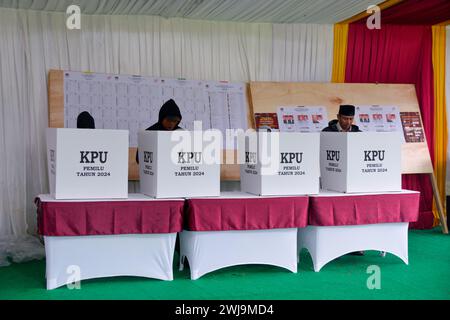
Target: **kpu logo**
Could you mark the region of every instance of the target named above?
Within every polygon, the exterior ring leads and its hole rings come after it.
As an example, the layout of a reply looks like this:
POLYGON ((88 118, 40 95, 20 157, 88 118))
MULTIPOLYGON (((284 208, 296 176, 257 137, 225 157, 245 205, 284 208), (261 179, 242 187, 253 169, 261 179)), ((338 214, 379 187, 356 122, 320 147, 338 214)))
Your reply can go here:
POLYGON ((281 163, 286 164, 292 164, 293 162, 300 163, 302 162, 302 157, 303 153, 302 152, 292 153, 283 153, 283 152, 279 155, 281 155, 281 163))
POLYGON ((181 164, 189 164, 191 163, 200 164, 202 159, 202 152, 178 152, 178 163, 181 164))
POLYGON ((81 157, 80 163, 91 163, 89 164, 96 163, 97 158, 101 163, 106 163, 108 151, 80 151, 81 157))
POLYGON ((327 154, 327 160, 330 161, 339 161, 340 157, 340 151, 328 150, 326 150, 327 154))
POLYGON ((364 151, 364 157, 365 155, 364 161, 382 161, 384 160, 385 150, 371 150, 367 151, 364 151))
POLYGON ((153 163, 153 152, 144 151, 144 162, 149 163, 153 163))
POLYGON ((245 163, 250 164, 256 164, 257 160, 257 156, 256 152, 245 152, 245 163))

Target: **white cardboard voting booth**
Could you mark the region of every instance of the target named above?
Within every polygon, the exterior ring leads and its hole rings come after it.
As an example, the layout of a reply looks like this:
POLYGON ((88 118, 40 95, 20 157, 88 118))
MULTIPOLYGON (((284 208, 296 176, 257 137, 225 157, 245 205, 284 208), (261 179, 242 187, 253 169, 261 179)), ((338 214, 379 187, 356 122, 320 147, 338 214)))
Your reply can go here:
POLYGON ((321 132, 320 145, 320 157, 321 183, 323 189, 349 193, 360 192, 401 191, 401 147, 402 141, 400 133, 396 132, 356 132, 352 133, 330 132, 321 132))
POLYGON ((319 191, 319 181, 320 171, 319 164, 320 142, 320 133, 270 132, 255 132, 246 135, 245 139, 239 139, 239 154, 242 159, 240 163, 241 190, 250 193, 258 195, 286 195, 317 194, 319 191))
POLYGON ((115 198, 127 198, 128 194, 128 130, 85 129, 47 128, 47 146, 48 170, 51 194, 57 199, 115 198))
POLYGON ((207 196, 220 196, 220 164, 221 138, 213 139, 213 142, 206 142, 210 137, 221 135, 218 130, 197 131, 191 131, 177 130, 175 131, 141 131, 138 136, 139 156, 140 192, 144 194, 158 198, 190 197, 207 196))

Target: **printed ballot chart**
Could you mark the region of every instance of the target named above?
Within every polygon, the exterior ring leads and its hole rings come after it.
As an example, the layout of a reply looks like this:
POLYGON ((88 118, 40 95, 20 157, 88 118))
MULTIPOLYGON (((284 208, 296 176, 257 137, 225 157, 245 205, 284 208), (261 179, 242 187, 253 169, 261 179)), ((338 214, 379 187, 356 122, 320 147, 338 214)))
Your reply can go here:
POLYGON ((145 129, 158 121, 159 108, 168 100, 173 99, 180 108, 182 119, 180 126, 187 130, 194 130, 194 121, 202 121, 202 130, 215 129, 221 130, 225 138, 226 129, 247 129, 247 103, 245 83, 235 83, 219 81, 204 81, 162 78, 134 75, 119 75, 84 72, 64 71, 64 127, 69 128, 76 128, 77 117, 81 112, 86 111, 92 115, 97 129, 122 129, 129 130, 130 147, 137 147, 137 134, 139 130, 145 129))

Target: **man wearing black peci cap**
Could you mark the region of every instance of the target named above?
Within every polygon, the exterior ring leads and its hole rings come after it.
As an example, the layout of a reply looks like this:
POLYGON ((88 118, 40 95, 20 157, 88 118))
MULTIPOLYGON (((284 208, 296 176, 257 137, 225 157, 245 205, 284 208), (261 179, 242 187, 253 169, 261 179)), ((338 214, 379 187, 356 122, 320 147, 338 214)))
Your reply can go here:
POLYGON ((321 131, 328 132, 361 132, 358 126, 352 124, 354 119, 355 111, 355 107, 352 105, 340 105, 339 112, 337 115, 337 119, 335 119, 329 122, 328 126, 321 131))
MULTIPOLYGON (((157 122, 145 130, 154 131, 171 131, 175 130, 182 129, 179 125, 182 118, 180 110, 178 106, 172 98, 163 104, 159 112, 158 122, 157 122)), ((136 152, 136 162, 139 163, 138 150, 136 152)))
MULTIPOLYGON (((355 111, 355 107, 352 105, 340 105, 339 112, 337 115, 337 119, 330 121, 328 126, 321 131, 325 132, 361 132, 358 126, 352 124, 354 119, 355 111)), ((352 255, 364 255, 364 251, 359 251, 350 253, 352 255)))

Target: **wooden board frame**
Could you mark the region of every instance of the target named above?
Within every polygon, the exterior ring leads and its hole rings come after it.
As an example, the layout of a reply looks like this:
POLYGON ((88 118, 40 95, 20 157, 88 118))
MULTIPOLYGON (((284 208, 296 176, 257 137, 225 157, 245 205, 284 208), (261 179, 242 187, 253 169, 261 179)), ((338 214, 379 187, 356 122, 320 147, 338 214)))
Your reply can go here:
MULTIPOLYGON (((340 104, 367 105, 381 105, 398 106, 401 112, 418 112, 423 123, 414 84, 378 84, 356 83, 323 83, 277 82, 249 82, 249 101, 251 101, 252 113, 276 113, 279 106, 325 106, 328 111, 328 120, 335 119, 340 104)), ((428 174, 430 178, 443 232, 447 234, 448 230, 443 208, 439 194, 434 172, 425 135, 425 141, 421 143, 405 143, 402 147, 402 174, 428 174)))

